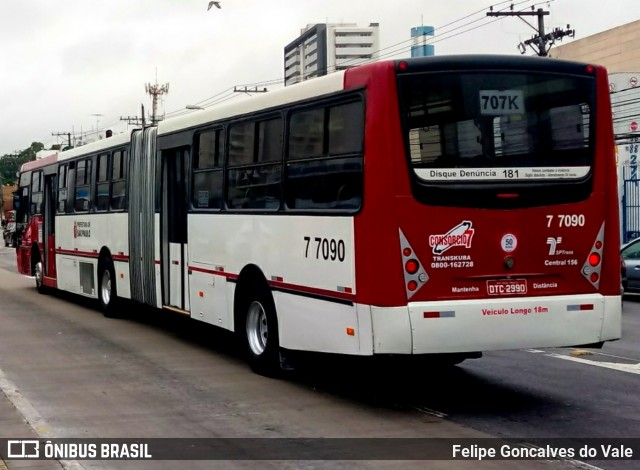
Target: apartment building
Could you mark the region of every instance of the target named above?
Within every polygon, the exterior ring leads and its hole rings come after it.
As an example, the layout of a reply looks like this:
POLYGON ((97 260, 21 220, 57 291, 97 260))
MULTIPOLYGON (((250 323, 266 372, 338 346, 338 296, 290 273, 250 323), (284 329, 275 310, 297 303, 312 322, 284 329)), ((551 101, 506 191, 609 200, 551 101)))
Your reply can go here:
POLYGON ((320 23, 307 26, 302 30, 300 36, 284 47, 284 60, 285 86, 354 66, 377 59, 379 48, 379 23, 372 23, 364 28, 351 23, 331 24, 320 23))

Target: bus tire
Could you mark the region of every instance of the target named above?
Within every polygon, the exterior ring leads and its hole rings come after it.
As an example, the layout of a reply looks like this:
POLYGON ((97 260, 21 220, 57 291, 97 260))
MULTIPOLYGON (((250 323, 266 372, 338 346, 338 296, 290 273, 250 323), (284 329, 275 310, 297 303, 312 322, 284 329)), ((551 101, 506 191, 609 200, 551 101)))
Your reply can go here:
POLYGON ((34 257, 33 272, 38 293, 43 294, 48 294, 48 288, 44 285, 43 281, 44 277, 44 269, 43 264, 39 255, 39 253, 35 252, 34 257))
POLYGON ((258 288, 251 292, 245 305, 245 310, 240 330, 242 334, 244 347, 249 365, 254 372, 267 377, 275 377, 281 374, 280 359, 279 334, 275 306, 271 294, 267 288, 258 288))
POLYGON ((105 258, 101 264, 98 289, 98 293, 100 308, 106 318, 116 318, 119 316, 117 312, 117 299, 116 280, 114 266, 111 258, 105 258))

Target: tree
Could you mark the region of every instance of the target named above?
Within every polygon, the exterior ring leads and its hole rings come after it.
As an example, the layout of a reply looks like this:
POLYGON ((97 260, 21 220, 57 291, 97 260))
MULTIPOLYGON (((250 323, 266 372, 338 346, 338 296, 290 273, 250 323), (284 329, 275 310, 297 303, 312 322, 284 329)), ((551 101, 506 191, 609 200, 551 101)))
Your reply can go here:
POLYGON ((6 154, 0 157, 0 177, 3 184, 11 184, 15 183, 17 179, 16 175, 22 164, 26 163, 26 162, 35 160, 37 152, 44 149, 44 144, 37 142, 33 142, 30 146, 16 154, 6 154))

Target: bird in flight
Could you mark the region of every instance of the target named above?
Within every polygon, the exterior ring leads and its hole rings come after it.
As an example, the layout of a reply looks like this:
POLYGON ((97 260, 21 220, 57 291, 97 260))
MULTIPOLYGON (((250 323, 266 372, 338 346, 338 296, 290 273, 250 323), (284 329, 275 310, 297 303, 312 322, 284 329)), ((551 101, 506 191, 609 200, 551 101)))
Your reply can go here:
POLYGON ((211 6, 215 6, 219 9, 221 9, 220 1, 210 1, 208 7, 207 11, 208 11, 213 7, 211 6))

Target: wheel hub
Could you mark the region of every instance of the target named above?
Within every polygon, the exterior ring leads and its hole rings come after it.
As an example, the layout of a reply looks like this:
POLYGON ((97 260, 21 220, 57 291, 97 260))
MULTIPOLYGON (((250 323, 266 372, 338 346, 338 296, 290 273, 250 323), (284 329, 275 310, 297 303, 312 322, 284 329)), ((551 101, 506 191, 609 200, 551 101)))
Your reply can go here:
POLYGON ((250 306, 248 310, 246 324, 246 331, 248 343, 251 350, 257 357, 263 354, 267 346, 268 336, 268 329, 267 316, 263 306, 255 300, 250 306))
POLYGON ((111 297, 111 277, 109 271, 105 270, 102 277, 101 286, 101 293, 102 299, 105 305, 109 305, 111 297))
POLYGON ((38 261, 35 266, 35 276, 36 282, 38 287, 42 286, 43 279, 42 262, 38 261))

